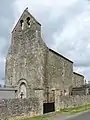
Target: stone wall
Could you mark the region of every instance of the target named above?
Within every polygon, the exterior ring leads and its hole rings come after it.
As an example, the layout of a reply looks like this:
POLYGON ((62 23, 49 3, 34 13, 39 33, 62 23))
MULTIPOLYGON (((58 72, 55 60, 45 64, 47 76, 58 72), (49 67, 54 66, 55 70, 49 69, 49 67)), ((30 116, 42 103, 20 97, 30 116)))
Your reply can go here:
POLYGON ((30 116, 34 116, 43 114, 42 111, 43 108, 40 107, 44 107, 39 104, 41 104, 40 101, 36 98, 30 98, 28 99, 21 99, 23 100, 19 99, 15 99, 5 100, 0 100, 0 119, 2 120, 6 120, 12 117, 16 117, 17 115, 17 117, 22 116, 20 117, 28 116, 26 117, 30 116))
POLYGON ((40 33, 41 35, 41 25, 36 21, 32 15, 30 15, 26 9, 20 18, 14 29, 12 33, 12 39, 10 48, 6 61, 5 80, 5 84, 8 85, 18 86, 19 89, 20 80, 21 81, 25 80, 24 84, 25 83, 27 91, 27 97, 33 96, 31 97, 33 97, 35 93, 33 89, 43 89, 43 87, 45 79, 45 58, 47 46, 46 48, 45 44, 42 39, 40 33), (21 25, 20 21, 23 20, 24 22, 24 28, 23 31, 21 25), (27 20, 28 16, 30 19, 30 28, 27 24, 27 20))
POLYGON ((63 60, 62 62, 61 57, 58 56, 51 51, 48 51, 47 64, 47 71, 46 69, 47 73, 48 86, 51 90, 52 88, 56 89, 54 88, 61 89, 63 88, 61 88, 63 85, 63 74, 62 76, 63 68, 63 60))
POLYGON ((77 87, 73 88, 71 94, 74 95, 87 95, 88 93, 88 88, 87 88, 84 86, 80 87, 77 87))
POLYGON ((13 88, 6 88, 2 87, 1 89, 0 87, 0 99, 12 99, 16 98, 16 96, 15 89, 13 88))
MULTIPOLYGON (((29 99, 16 99, 4 100, 0 100, 0 118, 1 120, 5 120, 10 119, 14 117, 14 118, 17 117, 30 117, 40 115, 44 114, 43 113, 43 105, 40 100, 40 99, 35 98, 31 98, 29 99)), ((90 96, 61 96, 59 94, 57 98, 55 98, 55 111, 57 111, 64 108, 71 107, 81 106, 86 104, 90 104, 90 96)), ((57 90, 55 94, 57 94, 58 91, 57 90)))
POLYGON ((58 96, 55 100, 55 105, 56 111, 57 111, 64 108, 71 107, 82 106, 83 105, 90 104, 90 96, 80 96, 76 95, 78 96, 58 96))
MULTIPOLYGON (((70 89, 71 85, 72 87, 72 83, 73 69, 73 62, 68 59, 66 59, 62 57, 63 65, 63 79, 64 85, 64 89, 67 95, 68 93, 69 95, 70 89)), ((58 64, 59 64, 59 63, 58 62, 58 64)))
POLYGON ((51 89, 56 89, 54 90, 58 89, 62 91, 63 93, 65 89, 67 93, 69 90, 69 88, 72 84, 73 66, 73 62, 69 60, 61 55, 50 49, 49 50, 47 60, 48 61, 47 64, 47 71, 46 69, 47 73, 48 87, 51 89))
POLYGON ((73 85, 72 83, 73 87, 79 87, 83 85, 84 85, 84 76, 75 72, 73 72, 73 80, 72 78, 73 85))

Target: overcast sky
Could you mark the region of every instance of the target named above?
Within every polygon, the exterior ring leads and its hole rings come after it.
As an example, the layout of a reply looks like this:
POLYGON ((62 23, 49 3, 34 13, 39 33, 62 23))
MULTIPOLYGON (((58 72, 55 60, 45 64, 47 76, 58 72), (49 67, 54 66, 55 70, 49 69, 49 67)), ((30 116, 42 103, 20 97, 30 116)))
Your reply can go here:
POLYGON ((5 60, 10 43, 11 39, 11 32, 13 27, 16 23, 23 11, 27 6, 29 8, 29 12, 42 24, 42 29, 43 39, 47 45, 49 47, 64 55, 65 56, 74 61, 74 71, 78 72, 84 75, 87 80, 90 80, 90 1, 88 0, 44 0, 4 0, 0 1, 0 42, 1 40, 0 49, 0 83, 3 83, 2 79, 4 78, 5 60))

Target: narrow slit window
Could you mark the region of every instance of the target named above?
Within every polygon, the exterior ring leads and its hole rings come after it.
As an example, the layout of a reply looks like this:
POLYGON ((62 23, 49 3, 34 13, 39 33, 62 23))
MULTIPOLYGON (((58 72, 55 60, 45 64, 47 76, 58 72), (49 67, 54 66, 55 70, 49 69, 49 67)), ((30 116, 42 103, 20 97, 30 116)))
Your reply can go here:
POLYGON ((20 22, 22 30, 24 29, 24 21, 22 19, 20 22))
POLYGON ((30 26, 30 17, 27 17, 27 22, 29 28, 30 26))

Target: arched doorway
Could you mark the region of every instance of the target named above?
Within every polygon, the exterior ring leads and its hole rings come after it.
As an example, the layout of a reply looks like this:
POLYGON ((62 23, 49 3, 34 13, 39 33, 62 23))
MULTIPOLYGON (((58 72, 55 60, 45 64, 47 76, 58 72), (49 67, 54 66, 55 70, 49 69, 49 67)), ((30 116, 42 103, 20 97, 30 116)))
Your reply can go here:
POLYGON ((19 90, 19 94, 20 98, 26 98, 27 96, 26 84, 23 82, 20 84, 19 90))
POLYGON ((17 97, 20 98, 27 98, 27 80, 23 78, 19 80, 17 84, 18 84, 18 92, 17 97))

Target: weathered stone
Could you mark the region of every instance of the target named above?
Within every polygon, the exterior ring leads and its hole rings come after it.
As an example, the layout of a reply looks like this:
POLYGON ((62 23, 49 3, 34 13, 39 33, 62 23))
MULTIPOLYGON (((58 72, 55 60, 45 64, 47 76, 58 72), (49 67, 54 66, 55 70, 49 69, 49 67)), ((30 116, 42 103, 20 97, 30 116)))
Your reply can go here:
MULTIPOLYGON (((17 117, 22 117, 20 118, 27 116, 25 117, 30 117, 40 115, 43 113, 41 112, 43 108, 43 106, 42 108, 43 104, 41 104, 40 99, 36 98, 30 98, 28 99, 16 99, 4 100, 0 100, 0 119, 3 120, 7 120, 14 117, 14 118, 17 117)), ((64 108, 73 107, 80 106, 88 104, 90 104, 90 96, 62 96, 62 98, 59 94, 58 97, 59 98, 55 101, 58 102, 58 107, 57 105, 55 110, 57 111, 64 108)), ((35 93, 40 95, 43 93, 39 93, 42 91, 37 91, 39 92, 35 93)), ((39 97, 42 98, 41 96, 39 97)))
MULTIPOLYGON (((41 24, 29 13, 27 9, 26 9, 21 16, 18 22, 12 32, 12 36, 11 45, 6 59, 5 80, 5 85, 8 86, 15 86, 13 87, 18 89, 17 90, 15 94, 18 99, 6 100, 4 105, 6 105, 4 110, 4 112, 0 113, 3 117, 5 113, 10 116, 16 116, 25 115, 29 114, 30 116, 34 115, 43 114, 43 103, 51 102, 55 103, 55 110, 57 110, 60 108, 73 106, 82 105, 84 101, 85 102, 90 102, 89 95, 87 101, 87 97, 86 95, 84 100, 82 97, 73 97, 69 96, 72 87, 74 82, 79 80, 80 82, 76 84, 80 85, 83 84, 82 79, 82 78, 73 76, 73 62, 65 57, 54 51, 48 48, 42 39, 41 34, 41 24), (22 100, 19 98, 23 98, 22 100)), ((2 107, 3 109, 2 105, 0 109, 2 112, 2 107)))
POLYGON ((37 98, 31 98, 27 99, 16 99, 4 100, 0 100, 0 118, 1 120, 5 120, 11 117, 21 116, 25 115, 30 116, 30 114, 33 114, 33 116, 36 115, 41 115, 42 113, 43 106, 42 108, 41 103, 43 102, 39 102, 41 101, 37 98))
POLYGON ((73 80, 72 78, 73 85, 72 83, 73 87, 79 87, 83 85, 84 85, 84 76, 75 72, 73 72, 73 80))

